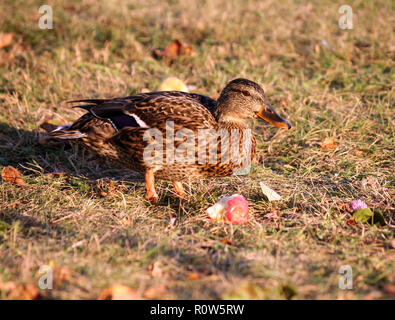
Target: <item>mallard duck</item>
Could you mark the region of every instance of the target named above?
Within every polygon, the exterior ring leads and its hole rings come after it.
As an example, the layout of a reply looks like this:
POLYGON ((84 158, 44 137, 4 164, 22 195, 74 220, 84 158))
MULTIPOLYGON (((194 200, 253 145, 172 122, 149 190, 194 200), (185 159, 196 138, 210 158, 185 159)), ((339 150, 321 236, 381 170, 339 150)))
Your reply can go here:
POLYGON ((94 151, 100 156, 118 162, 126 168, 145 174, 147 197, 151 202, 158 202, 158 196, 155 187, 155 177, 172 181, 176 193, 181 197, 185 198, 182 181, 227 176, 232 174, 235 169, 241 168, 255 157, 255 138, 245 120, 249 118, 260 118, 272 125, 282 128, 291 128, 290 124, 276 113, 268 101, 263 89, 255 82, 240 78, 228 83, 217 100, 200 94, 171 91, 153 92, 112 99, 86 99, 70 101, 76 103, 85 103, 74 106, 89 111, 70 125, 63 125, 48 134, 52 137, 62 139, 73 139, 94 151), (231 162, 229 156, 232 150, 241 155, 249 156, 231 162), (205 135, 201 138, 202 131, 205 135))

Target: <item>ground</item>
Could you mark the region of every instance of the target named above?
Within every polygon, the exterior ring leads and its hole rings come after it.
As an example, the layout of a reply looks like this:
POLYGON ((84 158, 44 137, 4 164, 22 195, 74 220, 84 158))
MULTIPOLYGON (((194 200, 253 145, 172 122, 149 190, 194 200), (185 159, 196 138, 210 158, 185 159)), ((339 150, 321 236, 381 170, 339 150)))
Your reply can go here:
POLYGON ((0 31, 14 35, 11 45, 0 49, 0 169, 11 164, 23 174, 24 186, 0 181, 0 298, 10 298, 4 283, 38 286, 41 265, 50 265, 57 270, 53 290, 40 290, 42 297, 52 299, 96 299, 104 289, 114 284, 125 284, 142 296, 163 299, 219 299, 223 298, 272 299, 361 299, 393 298, 395 282, 394 199, 394 57, 394 3, 390 1, 347 1, 353 11, 353 30, 344 30, 339 27, 341 1, 220 1, 171 1, 167 4, 153 0, 119 1, 45 1, 53 10, 53 30, 43 30, 38 27, 40 1, 3 0, 0 4, 0 31), (190 200, 181 203, 173 197, 170 182, 158 181, 157 186, 161 200, 157 205, 146 201, 143 178, 91 157, 81 149, 39 144, 40 124, 47 121, 57 124, 69 123, 83 113, 71 108, 64 102, 70 99, 125 96, 145 89, 154 90, 166 76, 177 76, 200 93, 216 98, 227 82, 240 76, 261 83, 275 109, 294 126, 291 130, 281 130, 256 121, 251 122, 258 141, 258 158, 249 175, 209 180, 199 183, 185 183, 190 200), (221 196, 242 193, 250 204, 250 216, 247 225, 216 224, 207 218, 205 210, 221 196), (383 211, 385 226, 354 222, 345 205, 355 199, 363 199, 369 207, 383 211), (172 62, 154 58, 151 50, 168 45, 175 38, 193 46, 193 55, 178 58, 172 62), (346 265, 353 269, 353 289, 339 289, 339 268, 346 265), (260 180, 282 195, 283 201, 267 202, 259 188, 260 180), (321 142, 332 137, 335 144, 326 148, 321 142))

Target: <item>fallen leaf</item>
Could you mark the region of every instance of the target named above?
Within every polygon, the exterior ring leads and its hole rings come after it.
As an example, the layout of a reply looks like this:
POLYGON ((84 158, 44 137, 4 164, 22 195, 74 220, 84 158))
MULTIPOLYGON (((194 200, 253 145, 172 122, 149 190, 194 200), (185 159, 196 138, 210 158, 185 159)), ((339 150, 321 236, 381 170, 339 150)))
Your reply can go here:
POLYGON ((347 224, 351 226, 355 226, 356 225, 356 221, 354 217, 352 217, 347 220, 347 224))
POLYGON ((227 238, 223 238, 221 241, 222 244, 225 245, 233 245, 232 241, 231 241, 227 238))
POLYGON ((184 82, 176 77, 167 77, 160 85, 157 91, 176 91, 189 92, 187 87, 184 82))
POLYGON ((167 290, 165 285, 163 284, 158 285, 153 287, 151 287, 145 290, 143 296, 149 299, 155 299, 163 297, 166 293, 167 290))
POLYGON ((98 300, 142 300, 142 297, 133 289, 124 285, 118 284, 114 285, 113 285, 102 291, 103 292, 99 295, 98 300))
POLYGON ((56 282, 60 285, 66 282, 70 281, 71 277, 71 271, 69 268, 65 267, 56 267, 55 270, 55 275, 54 277, 56 282))
POLYGON ((42 298, 42 297, 38 288, 34 285, 30 283, 26 284, 17 284, 14 282, 9 281, 3 284, 0 284, 0 291, 3 291, 4 293, 5 298, 11 300, 38 300, 42 298))
POLYGON ((329 138, 325 138, 320 144, 321 148, 324 150, 333 149, 337 147, 337 144, 335 142, 333 137, 329 138))
POLYGON ((353 210, 350 208, 349 204, 345 203, 341 204, 340 203, 337 207, 338 210, 341 211, 346 211, 350 213, 353 213, 353 210))
POLYGON ((191 55, 193 51, 193 47, 184 43, 179 40, 173 40, 171 44, 168 45, 163 49, 160 48, 153 51, 153 54, 155 58, 161 58, 171 60, 173 60, 182 55, 191 55))
POLYGON ((45 176, 52 177, 57 177, 57 178, 61 177, 66 176, 66 173, 63 171, 56 171, 56 170, 53 172, 45 174, 45 176))
POLYGON ((259 184, 261 189, 263 193, 268 199, 270 201, 277 201, 282 200, 282 197, 277 193, 273 190, 261 182, 259 184))
POLYGON ((388 284, 384 285, 384 292, 390 295, 390 296, 394 296, 395 294, 395 284, 388 284))
POLYGON ((4 181, 16 184, 20 186, 26 185, 25 184, 25 182, 23 180, 21 175, 18 170, 11 166, 4 167, 1 173, 1 176, 4 181))
POLYGON ((361 209, 354 212, 353 217, 354 217, 356 221, 364 223, 376 224, 381 225, 385 225, 385 223, 382 212, 378 209, 377 209, 373 211, 369 208, 363 208, 365 209, 361 209))
POLYGON ((392 239, 390 243, 393 249, 395 249, 395 239, 392 239))
POLYGON ((13 37, 13 33, 0 33, 0 48, 3 48, 9 46, 12 42, 13 37))
POLYGON ((364 223, 369 221, 373 215, 373 213, 370 208, 364 208, 366 209, 361 209, 356 211, 353 216, 355 220, 356 221, 364 223))
POLYGON ((56 287, 60 287, 63 283, 68 282, 70 281, 71 277, 71 271, 69 268, 65 267, 56 266, 54 270, 53 280, 54 279, 56 286, 56 287))
POLYGON ((71 277, 71 271, 68 267, 64 267, 55 265, 54 261, 51 260, 48 265, 52 268, 53 272, 53 280, 56 286, 56 287, 60 287, 63 283, 70 281, 71 277))
POLYGON ((187 279, 190 280, 196 280, 200 279, 200 274, 198 273, 190 273, 187 275, 187 279))

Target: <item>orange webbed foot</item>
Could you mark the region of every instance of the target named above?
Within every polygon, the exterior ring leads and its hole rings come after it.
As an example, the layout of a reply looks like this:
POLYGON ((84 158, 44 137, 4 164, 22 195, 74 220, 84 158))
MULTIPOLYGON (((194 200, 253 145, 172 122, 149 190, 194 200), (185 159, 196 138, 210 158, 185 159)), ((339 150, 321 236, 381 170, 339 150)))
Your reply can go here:
POLYGON ((151 171, 147 171, 145 175, 145 179, 147 194, 147 199, 152 202, 154 203, 158 203, 159 202, 159 198, 156 191, 155 186, 155 180, 154 173, 151 171))
POLYGON ((178 196, 179 197, 186 200, 188 198, 185 194, 183 186, 181 182, 179 181, 172 181, 175 192, 178 196))

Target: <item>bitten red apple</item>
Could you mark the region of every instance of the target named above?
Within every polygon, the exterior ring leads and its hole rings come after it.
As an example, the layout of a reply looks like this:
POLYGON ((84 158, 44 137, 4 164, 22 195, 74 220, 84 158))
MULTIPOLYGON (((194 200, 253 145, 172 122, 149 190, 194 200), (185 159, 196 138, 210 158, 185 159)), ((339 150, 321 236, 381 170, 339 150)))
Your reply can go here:
POLYGON ((248 203, 244 196, 237 194, 231 195, 233 196, 224 197, 218 200, 217 203, 207 209, 207 213, 210 219, 214 221, 221 222, 229 222, 235 224, 243 224, 247 223, 249 210, 248 203))

